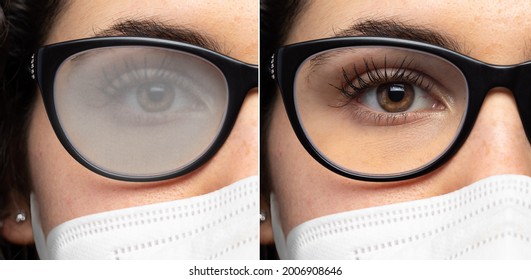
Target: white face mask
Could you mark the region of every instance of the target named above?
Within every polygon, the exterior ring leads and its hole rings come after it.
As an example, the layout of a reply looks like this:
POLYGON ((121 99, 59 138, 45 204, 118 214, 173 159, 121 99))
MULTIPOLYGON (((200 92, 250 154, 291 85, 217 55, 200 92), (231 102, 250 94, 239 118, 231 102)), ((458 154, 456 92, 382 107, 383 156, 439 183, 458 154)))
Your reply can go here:
POLYGON ((275 197, 271 196, 272 221, 277 249, 282 259, 514 259, 531 258, 531 177, 522 175, 500 175, 484 179, 454 192, 431 198, 340 213, 314 219, 303 223, 291 230, 286 240, 281 228, 275 197))
POLYGON ((254 176, 242 180, 216 191, 203 195, 174 201, 122 209, 85 216, 68 221, 53 228, 45 239, 40 222, 38 207, 33 194, 31 198, 32 223, 37 250, 41 259, 259 259, 259 216, 258 212, 259 200, 258 177, 254 176))

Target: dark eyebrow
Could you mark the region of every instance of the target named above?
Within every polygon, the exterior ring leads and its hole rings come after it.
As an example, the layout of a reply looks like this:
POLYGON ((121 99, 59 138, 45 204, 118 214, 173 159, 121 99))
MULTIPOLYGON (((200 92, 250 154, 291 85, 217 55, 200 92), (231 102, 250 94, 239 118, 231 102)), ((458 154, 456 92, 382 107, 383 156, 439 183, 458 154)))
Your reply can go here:
POLYGON ((355 36, 387 37, 392 38, 411 40, 435 45, 455 51, 463 53, 461 45, 448 36, 428 27, 408 24, 407 23, 392 19, 364 19, 366 20, 359 21, 347 28, 336 32, 334 37, 355 36))
POLYGON ((209 36, 187 27, 168 25, 158 21, 150 19, 135 20, 134 18, 120 21, 105 29, 94 33, 97 36, 131 36, 157 38, 182 42, 198 46, 218 52, 222 52, 222 48, 218 42, 209 36))

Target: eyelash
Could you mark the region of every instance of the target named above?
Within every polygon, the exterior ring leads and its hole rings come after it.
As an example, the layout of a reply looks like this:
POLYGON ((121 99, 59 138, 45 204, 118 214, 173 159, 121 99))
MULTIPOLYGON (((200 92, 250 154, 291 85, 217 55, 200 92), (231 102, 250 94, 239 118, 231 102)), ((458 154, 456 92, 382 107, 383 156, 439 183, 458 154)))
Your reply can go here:
POLYGON ((410 70, 413 60, 407 61, 408 57, 404 57, 401 62, 392 66, 393 72, 390 76, 387 70, 387 61, 385 58, 383 68, 377 66, 375 61, 372 58, 370 61, 364 58, 364 74, 359 74, 355 64, 353 67, 354 74, 349 75, 343 67, 342 72, 344 82, 341 87, 333 86, 340 91, 342 95, 350 100, 358 98, 368 89, 384 83, 394 82, 411 83, 426 91, 430 91, 433 86, 433 83, 425 81, 424 78, 426 76, 423 72, 419 71, 414 72, 410 70))
POLYGON ((163 59, 155 72, 148 74, 146 71, 153 68, 147 65, 143 67, 136 67, 135 62, 128 60, 124 60, 122 65, 126 68, 123 70, 114 69, 109 74, 105 68, 102 69, 103 77, 107 84, 105 88, 100 88, 100 90, 110 96, 114 96, 120 91, 122 86, 132 82, 135 83, 157 80, 166 80, 172 78, 174 79, 179 77, 172 77, 169 71, 164 69, 168 69, 166 59, 163 59))

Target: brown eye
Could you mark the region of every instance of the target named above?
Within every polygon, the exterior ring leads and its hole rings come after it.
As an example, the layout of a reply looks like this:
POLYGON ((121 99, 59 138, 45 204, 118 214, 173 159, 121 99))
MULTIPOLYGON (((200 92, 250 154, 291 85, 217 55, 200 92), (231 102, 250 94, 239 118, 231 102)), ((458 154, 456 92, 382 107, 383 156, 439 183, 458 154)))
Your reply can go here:
POLYGON ((385 111, 390 112, 401 112, 405 111, 410 108, 413 103, 415 95, 413 87, 411 85, 403 83, 387 83, 380 85, 377 89, 377 99, 379 104, 385 111))
POLYGON ((161 112, 167 110, 172 105, 175 98, 175 93, 172 87, 162 83, 150 83, 140 86, 137 90, 137 101, 141 108, 147 112, 161 112))

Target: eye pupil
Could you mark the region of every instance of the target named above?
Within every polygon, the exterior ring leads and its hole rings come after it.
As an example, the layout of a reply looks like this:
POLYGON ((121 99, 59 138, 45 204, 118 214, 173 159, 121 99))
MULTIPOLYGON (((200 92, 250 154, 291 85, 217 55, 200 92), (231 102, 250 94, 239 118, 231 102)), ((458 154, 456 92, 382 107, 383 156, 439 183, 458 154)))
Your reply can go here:
POLYGON ((150 87, 148 91, 149 92, 148 95, 149 100, 153 102, 159 102, 164 99, 164 97, 166 93, 166 88, 156 85, 151 87, 150 87))
POLYGON ((165 84, 159 83, 149 83, 140 86, 137 90, 137 99, 138 103, 142 109, 148 112, 160 112, 168 109, 172 105, 175 95, 173 89, 169 86, 165 84))
POLYGON ((379 105, 387 112, 402 112, 407 110, 413 104, 415 92, 412 86, 408 84, 404 83, 387 83, 380 85, 377 89, 377 97, 379 105))
POLYGON ((404 98, 405 94, 405 92, 404 85, 398 84, 393 84, 389 86, 388 93, 389 99, 394 102, 398 102, 402 100, 404 98))

